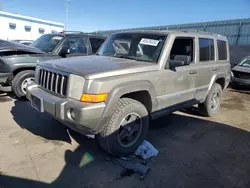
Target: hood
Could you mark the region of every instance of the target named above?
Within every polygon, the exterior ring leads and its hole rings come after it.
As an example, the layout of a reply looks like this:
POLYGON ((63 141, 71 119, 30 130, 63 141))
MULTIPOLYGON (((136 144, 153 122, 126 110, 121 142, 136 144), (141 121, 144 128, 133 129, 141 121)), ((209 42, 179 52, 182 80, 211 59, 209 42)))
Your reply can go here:
POLYGON ((244 72, 245 73, 250 73, 250 67, 245 67, 237 65, 237 67, 236 65, 233 69, 232 67, 232 71, 244 72))
POLYGON ((41 50, 34 47, 29 46, 13 42, 2 40, 0 40, 0 52, 9 51, 20 51, 30 53, 42 54, 46 52, 41 51, 41 50))
POLYGON ((51 69, 55 69, 60 71, 67 72, 81 76, 85 77, 86 79, 90 79, 122 75, 141 72, 154 71, 159 69, 156 63, 141 62, 133 60, 112 57, 100 56, 86 56, 84 57, 78 57, 63 59, 53 60, 40 63, 40 65, 51 69))

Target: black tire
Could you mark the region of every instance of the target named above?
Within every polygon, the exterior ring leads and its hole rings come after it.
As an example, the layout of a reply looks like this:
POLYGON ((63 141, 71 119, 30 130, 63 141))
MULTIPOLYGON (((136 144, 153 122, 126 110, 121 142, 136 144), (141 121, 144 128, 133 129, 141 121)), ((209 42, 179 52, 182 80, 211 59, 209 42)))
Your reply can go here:
POLYGON ((134 152, 139 146, 142 143, 146 136, 148 130, 149 122, 148 112, 145 106, 139 102, 133 99, 127 98, 120 98, 116 106, 113 114, 107 125, 106 124, 100 134, 97 135, 97 140, 100 146, 108 153, 115 156, 126 156, 134 152), (135 113, 135 114, 140 116, 139 120, 140 120, 141 127, 136 139, 135 140, 132 145, 125 147, 121 142, 119 138, 120 131, 125 127, 127 126, 120 126, 121 122, 131 113, 135 113))
POLYGON ((24 70, 26 71, 22 71, 17 74, 12 81, 12 90, 16 97, 19 98, 25 97, 26 93, 26 92, 23 91, 22 86, 23 81, 28 78, 33 78, 34 80, 35 71, 31 70, 24 70))
POLYGON ((216 83, 215 83, 210 90, 207 96, 205 101, 203 103, 199 104, 199 108, 200 112, 202 115, 210 117, 215 115, 216 113, 217 115, 218 110, 219 110, 222 97, 222 88, 220 84, 216 83), (213 100, 213 96, 216 92, 218 95, 218 103, 215 108, 212 108, 211 101, 213 100))

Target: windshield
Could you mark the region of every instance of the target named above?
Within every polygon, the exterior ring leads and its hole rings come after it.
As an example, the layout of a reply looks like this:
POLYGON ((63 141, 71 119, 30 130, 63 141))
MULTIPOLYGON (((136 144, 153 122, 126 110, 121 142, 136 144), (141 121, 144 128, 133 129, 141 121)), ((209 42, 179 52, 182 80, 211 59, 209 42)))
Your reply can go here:
POLYGON ((43 35, 33 42, 30 46, 36 47, 37 48, 43 51, 48 53, 53 51, 62 38, 62 36, 51 34, 47 34, 43 35))
POLYGON ((246 59, 242 61, 239 65, 240 66, 246 67, 250 67, 250 60, 248 59, 246 59))
POLYGON ((166 36, 166 35, 153 34, 137 33, 122 33, 118 34, 115 34, 109 37, 101 48, 97 54, 98 55, 115 57, 128 59, 132 59, 138 61, 152 62, 155 63, 157 62, 163 46, 166 36))

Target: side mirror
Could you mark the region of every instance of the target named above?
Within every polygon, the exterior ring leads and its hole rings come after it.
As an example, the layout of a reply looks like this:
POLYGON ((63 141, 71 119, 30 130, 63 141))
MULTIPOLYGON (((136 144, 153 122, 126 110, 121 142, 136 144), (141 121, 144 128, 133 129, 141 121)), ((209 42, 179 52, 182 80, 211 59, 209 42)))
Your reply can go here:
POLYGON ((169 60, 169 68, 171 69, 177 67, 186 65, 185 64, 185 62, 180 60, 169 60))
POLYGON ((64 47, 63 45, 60 51, 59 55, 64 56, 67 54, 70 54, 70 50, 69 47, 64 45, 64 47))

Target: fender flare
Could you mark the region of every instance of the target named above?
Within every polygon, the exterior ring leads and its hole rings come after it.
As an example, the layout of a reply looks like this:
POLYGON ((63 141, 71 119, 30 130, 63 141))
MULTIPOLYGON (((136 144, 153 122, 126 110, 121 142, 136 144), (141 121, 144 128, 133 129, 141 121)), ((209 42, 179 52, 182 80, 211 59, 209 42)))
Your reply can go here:
MULTIPOLYGON (((215 82, 216 82, 217 79, 221 78, 225 79, 225 83, 226 81, 225 76, 227 76, 223 73, 219 73, 215 75, 214 74, 210 82, 208 90, 206 96, 210 90, 215 82)), ((222 89, 224 89, 223 87, 222 89)))
POLYGON ((139 91, 146 91, 149 93, 152 103, 152 111, 154 111, 156 110, 158 105, 156 97, 156 93, 155 91, 152 83, 148 81, 140 80, 142 81, 134 81, 128 82, 118 85, 114 88, 113 88, 109 94, 106 104, 106 106, 101 118, 96 129, 96 132, 100 132, 106 123, 108 123, 109 120, 113 113, 113 111, 117 103, 121 96, 131 93, 139 91))
POLYGON ((19 69, 35 69, 37 64, 29 63, 25 64, 21 63, 19 64, 13 64, 11 68, 12 68, 12 72, 13 72, 19 69))

